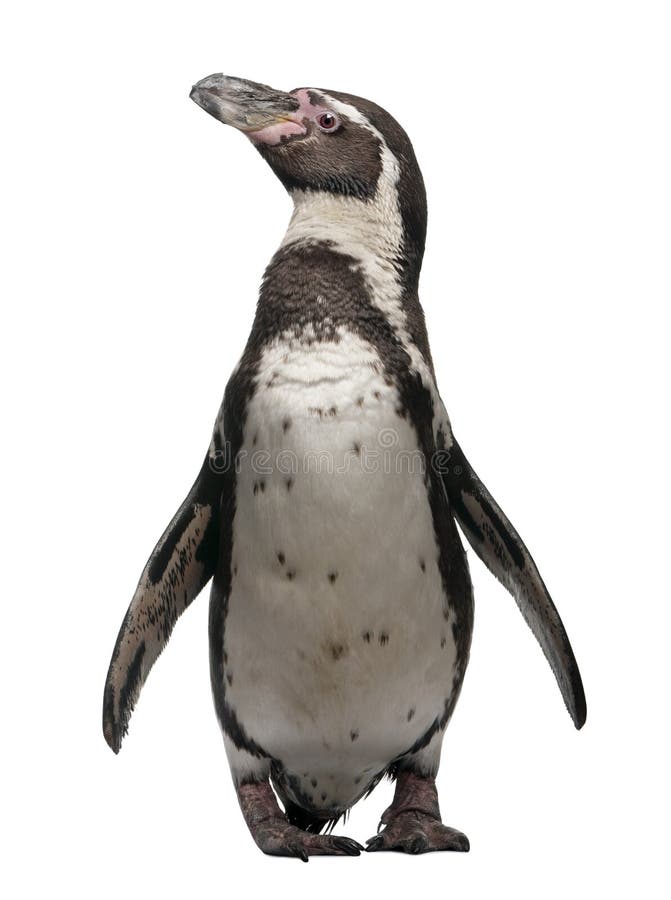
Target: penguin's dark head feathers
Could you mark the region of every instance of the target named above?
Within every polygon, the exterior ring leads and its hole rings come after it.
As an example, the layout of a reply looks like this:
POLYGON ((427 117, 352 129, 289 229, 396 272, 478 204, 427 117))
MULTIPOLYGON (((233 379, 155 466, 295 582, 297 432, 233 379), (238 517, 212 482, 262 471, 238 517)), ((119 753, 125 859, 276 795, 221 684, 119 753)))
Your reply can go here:
POLYGON ((383 194, 397 201, 407 246, 412 245, 422 254, 426 229, 426 198, 422 176, 409 137, 393 117, 377 104, 356 96, 335 91, 301 87, 286 94, 264 85, 224 75, 213 75, 201 80, 192 89, 191 98, 215 118, 240 130, 252 141, 297 203, 304 196, 317 193, 322 197, 350 198, 364 202, 379 201, 383 194))
POLYGON ((290 132, 268 142, 264 136, 252 133, 248 136, 288 190, 320 191, 366 200, 374 197, 382 171, 382 140, 362 117, 357 107, 340 99, 343 95, 307 88, 299 88, 289 94, 299 102, 295 115, 296 121, 300 122, 301 132, 290 132))

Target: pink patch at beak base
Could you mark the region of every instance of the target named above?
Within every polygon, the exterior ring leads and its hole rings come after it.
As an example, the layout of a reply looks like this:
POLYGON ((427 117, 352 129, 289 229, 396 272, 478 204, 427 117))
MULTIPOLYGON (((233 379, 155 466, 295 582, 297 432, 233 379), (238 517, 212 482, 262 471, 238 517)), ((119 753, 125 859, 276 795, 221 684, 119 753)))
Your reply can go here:
POLYGON ((282 120, 254 131, 246 131, 247 136, 255 143, 261 143, 271 145, 276 145, 280 143, 283 138, 296 134, 305 134, 307 131, 307 127, 299 117, 297 111, 296 118, 282 120))

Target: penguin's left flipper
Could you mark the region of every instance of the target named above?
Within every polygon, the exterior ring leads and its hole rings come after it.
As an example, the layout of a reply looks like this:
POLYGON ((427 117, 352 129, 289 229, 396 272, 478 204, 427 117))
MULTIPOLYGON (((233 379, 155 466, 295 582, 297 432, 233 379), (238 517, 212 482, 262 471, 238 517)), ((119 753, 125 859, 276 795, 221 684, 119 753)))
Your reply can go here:
POLYGON ((489 569, 513 595, 522 614, 541 646, 555 676, 568 710, 576 727, 580 730, 586 719, 586 701, 580 673, 567 635, 559 615, 531 556, 519 535, 471 467, 458 444, 455 440, 449 450, 449 470, 443 473, 443 480, 456 518, 474 550, 489 569))
POLYGON ((167 643, 176 621, 213 575, 217 557, 221 502, 222 478, 211 469, 208 455, 191 490, 166 529, 147 562, 132 600, 120 628, 105 683, 103 706, 103 731, 105 739, 114 752, 118 753, 127 730, 130 717, 143 685, 153 664, 167 643))

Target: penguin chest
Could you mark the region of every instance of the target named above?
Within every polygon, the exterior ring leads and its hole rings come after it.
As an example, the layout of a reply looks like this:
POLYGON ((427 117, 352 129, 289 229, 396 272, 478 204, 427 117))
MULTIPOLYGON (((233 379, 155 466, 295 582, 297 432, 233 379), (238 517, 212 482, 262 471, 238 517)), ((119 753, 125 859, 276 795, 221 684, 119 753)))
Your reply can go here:
POLYGON ((329 801, 344 802, 396 756, 407 750, 431 726, 449 694, 456 657, 448 601, 444 594, 425 478, 425 461, 409 418, 400 414, 398 392, 385 378, 376 351, 360 339, 344 333, 336 343, 279 344, 266 351, 244 425, 244 442, 237 465, 232 557, 232 583, 225 626, 226 696, 247 733, 288 770, 321 778, 347 777, 350 787, 330 788, 329 801))

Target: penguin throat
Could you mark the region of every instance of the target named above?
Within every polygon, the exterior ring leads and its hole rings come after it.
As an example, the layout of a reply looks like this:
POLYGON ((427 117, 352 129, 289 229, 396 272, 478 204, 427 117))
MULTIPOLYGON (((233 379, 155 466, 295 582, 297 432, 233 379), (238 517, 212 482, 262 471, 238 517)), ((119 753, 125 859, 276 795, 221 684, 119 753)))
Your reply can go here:
POLYGON ((325 244, 334 250, 361 261, 366 269, 374 269, 386 276, 385 280, 403 282, 405 287, 416 287, 423 254, 423 245, 417 246, 405 229, 394 186, 390 184, 386 189, 378 190, 375 197, 368 201, 330 192, 298 189, 291 192, 294 203, 294 210, 281 246, 325 244))

